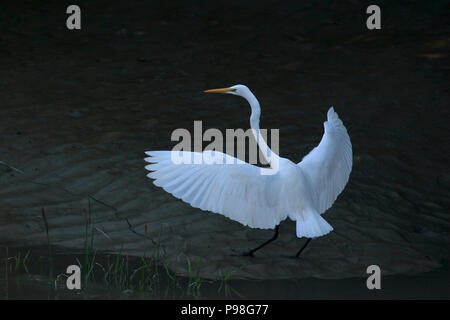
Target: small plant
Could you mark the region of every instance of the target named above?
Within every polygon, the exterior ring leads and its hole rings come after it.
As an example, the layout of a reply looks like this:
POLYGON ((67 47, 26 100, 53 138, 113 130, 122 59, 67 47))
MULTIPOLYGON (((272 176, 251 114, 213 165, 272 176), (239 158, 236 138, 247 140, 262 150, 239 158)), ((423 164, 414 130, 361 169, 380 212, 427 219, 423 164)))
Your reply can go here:
MULTIPOLYGON (((233 272, 234 273, 233 269, 232 271, 225 270, 227 271, 219 270, 220 279, 221 281, 220 285, 218 289, 218 293, 220 293, 223 291, 226 298, 232 298, 233 294, 241 298, 244 298, 239 292, 232 288, 231 284, 230 283, 233 272)), ((239 268, 240 269, 244 268, 244 266, 239 268)))
POLYGON ((200 289, 202 282, 202 280, 199 275, 198 268, 196 273, 194 275, 189 257, 186 257, 188 268, 188 279, 187 290, 186 292, 187 296, 191 296, 195 298, 195 299, 199 299, 200 297, 200 289))

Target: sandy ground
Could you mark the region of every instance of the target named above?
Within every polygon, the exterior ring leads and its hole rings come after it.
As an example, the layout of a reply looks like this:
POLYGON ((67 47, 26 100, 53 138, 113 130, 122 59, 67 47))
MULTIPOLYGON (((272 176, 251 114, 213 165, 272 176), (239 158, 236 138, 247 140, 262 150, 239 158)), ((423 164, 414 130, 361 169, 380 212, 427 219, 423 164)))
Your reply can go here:
POLYGON ((334 4, 305 1, 298 5, 262 1, 254 5, 231 2, 197 2, 189 8, 174 2, 150 5, 143 1, 130 1, 111 4, 107 1, 81 2, 83 18, 81 31, 68 31, 65 27, 65 1, 42 2, 20 1, 6 6, 0 14, 0 102, 0 160, 22 172, 0 164, 0 244, 45 245, 46 237, 41 211, 45 207, 52 243, 72 248, 83 247, 86 217, 89 211, 97 229, 95 244, 97 249, 114 252, 122 248, 126 254, 141 255, 154 249, 150 238, 160 242, 170 267, 179 274, 186 274, 188 258, 204 278, 215 278, 222 271, 232 272, 235 279, 295 279, 311 277, 326 279, 365 277, 367 265, 378 264, 385 275, 411 275, 439 269, 449 259, 449 107, 449 4, 443 1, 405 6, 402 2, 386 5, 382 31, 368 31, 365 27, 365 2, 345 1, 334 4), (155 187, 145 176, 144 150, 171 149, 170 134, 176 128, 193 128, 193 120, 203 120, 203 128, 248 128, 249 108, 244 101, 235 97, 205 96, 201 90, 238 84, 247 84, 261 101, 263 128, 280 128, 280 155, 298 161, 320 141, 327 108, 333 105, 347 127, 353 144, 354 166, 349 183, 334 205, 324 216, 335 229, 331 234, 313 241, 299 261, 283 257, 295 253, 305 240, 295 238, 295 223, 286 220, 280 227, 280 239, 258 252, 254 258, 232 256, 271 237, 272 231, 250 229, 224 217, 192 208, 155 187), (128 219, 134 230, 146 238, 132 232, 124 218, 128 219))

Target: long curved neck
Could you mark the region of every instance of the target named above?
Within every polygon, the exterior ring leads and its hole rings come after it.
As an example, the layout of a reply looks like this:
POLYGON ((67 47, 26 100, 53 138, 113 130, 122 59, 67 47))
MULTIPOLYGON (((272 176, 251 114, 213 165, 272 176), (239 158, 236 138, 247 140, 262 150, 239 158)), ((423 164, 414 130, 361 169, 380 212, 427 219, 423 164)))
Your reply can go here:
POLYGON ((243 96, 249 103, 251 107, 251 111, 250 124, 253 134, 262 153, 272 168, 276 164, 278 164, 279 156, 269 148, 269 147, 261 134, 260 130, 259 123, 261 112, 260 106, 258 101, 254 95, 249 91, 243 96))

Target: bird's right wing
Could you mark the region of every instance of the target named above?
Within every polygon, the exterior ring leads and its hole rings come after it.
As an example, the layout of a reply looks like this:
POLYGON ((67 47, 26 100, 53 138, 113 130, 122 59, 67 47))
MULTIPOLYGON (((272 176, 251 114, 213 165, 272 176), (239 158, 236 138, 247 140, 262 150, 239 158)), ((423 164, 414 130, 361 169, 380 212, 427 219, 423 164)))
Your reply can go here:
POLYGON ((341 193, 348 181, 352 166, 352 147, 349 136, 345 127, 332 106, 327 113, 327 120, 324 124, 324 134, 318 146, 311 151, 308 155, 306 155, 298 165, 309 178, 315 195, 319 213, 321 214, 331 207, 339 194, 341 193))
POLYGON ((218 213, 253 228, 274 228, 279 222, 287 217, 277 194, 276 187, 272 184, 274 176, 261 174, 260 168, 242 161, 223 153, 215 151, 206 151, 201 153, 182 151, 148 151, 146 161, 152 163, 146 166, 146 170, 153 171, 146 176, 155 180, 154 184, 194 207, 218 213), (172 159, 173 155, 186 159, 181 163, 172 159), (205 159, 219 159, 214 163, 206 163, 205 159), (201 163, 195 163, 196 156, 201 158, 201 163))

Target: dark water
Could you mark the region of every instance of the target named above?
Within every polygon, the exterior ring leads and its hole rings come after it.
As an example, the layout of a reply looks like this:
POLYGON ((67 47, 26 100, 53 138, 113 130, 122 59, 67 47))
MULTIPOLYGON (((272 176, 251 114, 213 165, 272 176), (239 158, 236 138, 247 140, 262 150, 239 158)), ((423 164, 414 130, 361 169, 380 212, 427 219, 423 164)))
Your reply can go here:
MULTIPOLYGON (((85 246, 87 221, 94 231, 95 247, 99 256, 117 253, 138 258, 158 247, 171 272, 188 282, 188 262, 211 287, 202 283, 205 297, 215 297, 224 274, 230 274, 234 288, 247 297, 323 298, 344 297, 375 297, 365 288, 366 268, 373 263, 380 266, 387 284, 377 297, 449 297, 442 283, 448 282, 450 178, 448 171, 449 155, 449 1, 382 3, 382 30, 368 31, 365 26, 367 1, 279 3, 271 0, 254 3, 197 1, 192 3, 131 1, 111 3, 106 1, 82 2, 82 31, 68 31, 65 27, 67 1, 17 1, 6 4, 0 15, 0 102, 0 208, 0 245, 23 252, 36 251, 35 262, 46 252, 47 241, 62 250, 52 258, 59 269, 52 275, 60 274, 85 246), (244 100, 233 97, 204 96, 203 89, 228 86, 239 83, 249 86, 262 104, 262 128, 280 128, 280 155, 297 162, 320 141, 327 109, 333 105, 348 129, 353 145, 354 167, 347 187, 324 217, 334 228, 334 233, 311 242, 301 261, 283 257, 296 252, 304 240, 295 238, 295 225, 287 220, 280 225, 280 238, 253 258, 234 257, 232 253, 250 248, 270 237, 271 231, 249 229, 221 216, 196 210, 154 187, 145 176, 144 150, 171 149, 170 133, 177 128, 192 128, 194 120, 202 120, 205 128, 247 128, 250 111, 244 100), (41 210, 45 208, 49 239, 41 210)), ((31 289, 22 290, 10 285, 6 297, 72 297, 70 293, 47 292, 49 258, 46 271, 32 268, 41 283, 20 275, 31 289)), ((86 297, 124 297, 96 281, 86 297)))
MULTIPOLYGON (((65 268, 71 264, 83 263, 85 256, 83 252, 52 247, 50 256, 48 247, 40 246, 38 247, 26 247, 2 248, 9 257, 18 258, 20 252, 30 252, 29 258, 23 263, 23 253, 21 263, 16 268, 16 260, 10 258, 8 276, 5 278, 5 266, 0 267, 2 284, 1 297, 5 299, 153 299, 291 299, 439 299, 448 296, 448 282, 442 280, 448 278, 448 266, 436 271, 414 276, 384 276, 381 285, 383 291, 367 290, 364 278, 353 278, 337 280, 326 280, 310 278, 282 280, 240 280, 232 279, 208 280, 179 276, 169 273, 161 266, 151 267, 151 279, 141 288, 138 283, 144 274, 139 273, 130 281, 131 275, 143 265, 139 258, 122 256, 119 260, 125 267, 123 275, 127 283, 117 284, 115 276, 107 276, 102 268, 111 265, 116 266, 117 255, 98 253, 95 258, 96 267, 93 277, 86 283, 82 281, 82 290, 68 290, 66 286, 67 278, 63 276, 65 268), (199 283, 198 287, 193 288, 193 284, 199 283)), ((146 262, 152 262, 149 257, 146 262)))

